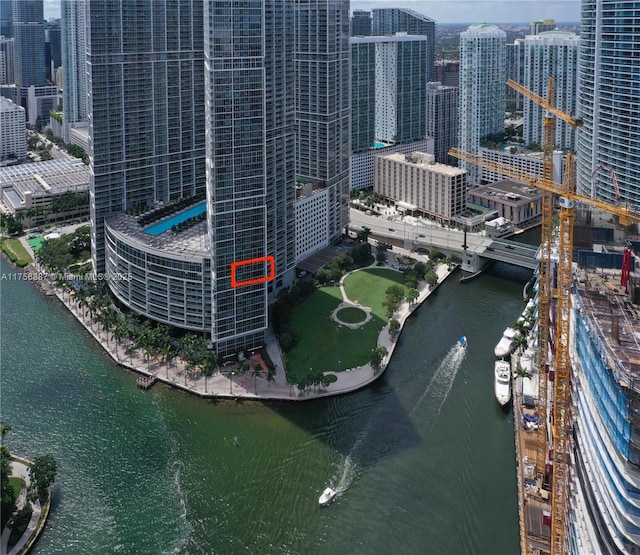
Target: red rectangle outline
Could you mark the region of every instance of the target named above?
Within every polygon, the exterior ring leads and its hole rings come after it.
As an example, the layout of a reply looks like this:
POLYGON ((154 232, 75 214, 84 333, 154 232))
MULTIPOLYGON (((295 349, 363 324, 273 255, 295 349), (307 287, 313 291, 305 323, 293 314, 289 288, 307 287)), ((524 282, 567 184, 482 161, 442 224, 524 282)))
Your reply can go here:
POLYGON ((255 258, 244 261, 231 263, 230 267, 231 269, 231 287, 233 288, 271 281, 275 278, 275 260, 273 256, 269 255, 267 256, 255 258), (241 281, 236 281, 236 271, 238 267, 250 264, 256 264, 262 262, 269 262, 270 266, 269 274, 266 276, 249 280, 241 281))

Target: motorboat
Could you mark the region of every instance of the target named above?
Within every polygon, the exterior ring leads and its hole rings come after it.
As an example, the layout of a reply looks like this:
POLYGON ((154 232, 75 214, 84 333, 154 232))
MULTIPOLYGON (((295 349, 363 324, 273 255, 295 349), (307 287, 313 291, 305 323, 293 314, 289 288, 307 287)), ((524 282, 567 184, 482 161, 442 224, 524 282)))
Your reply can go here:
POLYGON ((509 362, 502 359, 495 361, 494 375, 494 390, 496 398, 500 405, 503 406, 507 405, 511 399, 511 371, 509 362))
POLYGON ((505 329, 502 337, 494 349, 494 353, 496 357, 501 358, 509 356, 515 348, 515 339, 518 333, 515 329, 509 327, 505 329))
POLYGON ((319 503, 322 507, 330 504, 337 494, 335 490, 330 487, 327 487, 319 498, 319 503))
POLYGON ((466 348, 467 346, 467 340, 466 336, 462 336, 458 341, 459 346, 466 348))

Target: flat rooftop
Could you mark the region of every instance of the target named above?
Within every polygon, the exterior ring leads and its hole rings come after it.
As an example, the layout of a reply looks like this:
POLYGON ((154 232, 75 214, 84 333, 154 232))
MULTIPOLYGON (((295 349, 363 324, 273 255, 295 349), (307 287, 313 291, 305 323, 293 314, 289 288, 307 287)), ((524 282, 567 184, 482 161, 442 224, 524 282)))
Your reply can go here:
POLYGON ((0 189, 13 189, 23 198, 26 192, 35 197, 62 193, 68 191, 78 192, 84 190, 88 190, 90 181, 90 171, 89 166, 85 165, 81 159, 75 158, 67 158, 54 160, 8 166, 0 168, 0 189))
POLYGON ((483 185, 469 190, 469 194, 480 196, 489 199, 497 199, 519 203, 524 202, 528 202, 539 199, 542 194, 540 190, 534 187, 528 186, 520 182, 508 179, 505 179, 488 185, 483 185))

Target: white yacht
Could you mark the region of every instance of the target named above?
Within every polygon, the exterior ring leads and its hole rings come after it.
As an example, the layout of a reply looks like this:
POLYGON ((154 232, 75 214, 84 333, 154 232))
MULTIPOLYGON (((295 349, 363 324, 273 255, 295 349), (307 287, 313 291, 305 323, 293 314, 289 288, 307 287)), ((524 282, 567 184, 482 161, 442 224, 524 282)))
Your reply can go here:
POLYGON ((511 398, 511 374, 509 361, 501 360, 495 360, 494 377, 494 390, 496 398, 500 405, 504 406, 508 404, 511 398))
POLYGON ((505 329, 502 337, 494 349, 494 353, 496 357, 501 358, 509 356, 515 348, 515 343, 514 339, 518 333, 515 329, 509 327, 505 329))

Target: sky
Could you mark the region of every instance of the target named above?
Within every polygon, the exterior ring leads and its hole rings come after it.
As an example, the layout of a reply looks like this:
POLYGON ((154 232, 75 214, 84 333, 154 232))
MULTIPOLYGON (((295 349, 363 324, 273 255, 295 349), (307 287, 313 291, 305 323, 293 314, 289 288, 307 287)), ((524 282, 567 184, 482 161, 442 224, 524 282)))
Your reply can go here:
MULTIPOLYGON (((370 9, 390 7, 410 8, 433 19, 438 23, 476 23, 484 21, 491 23, 527 23, 534 20, 545 19, 553 19, 557 22, 579 22, 580 0, 435 0, 351 0, 351 10, 358 9, 370 9)), ((60 0, 44 0, 44 11, 45 19, 60 17, 60 0)))

